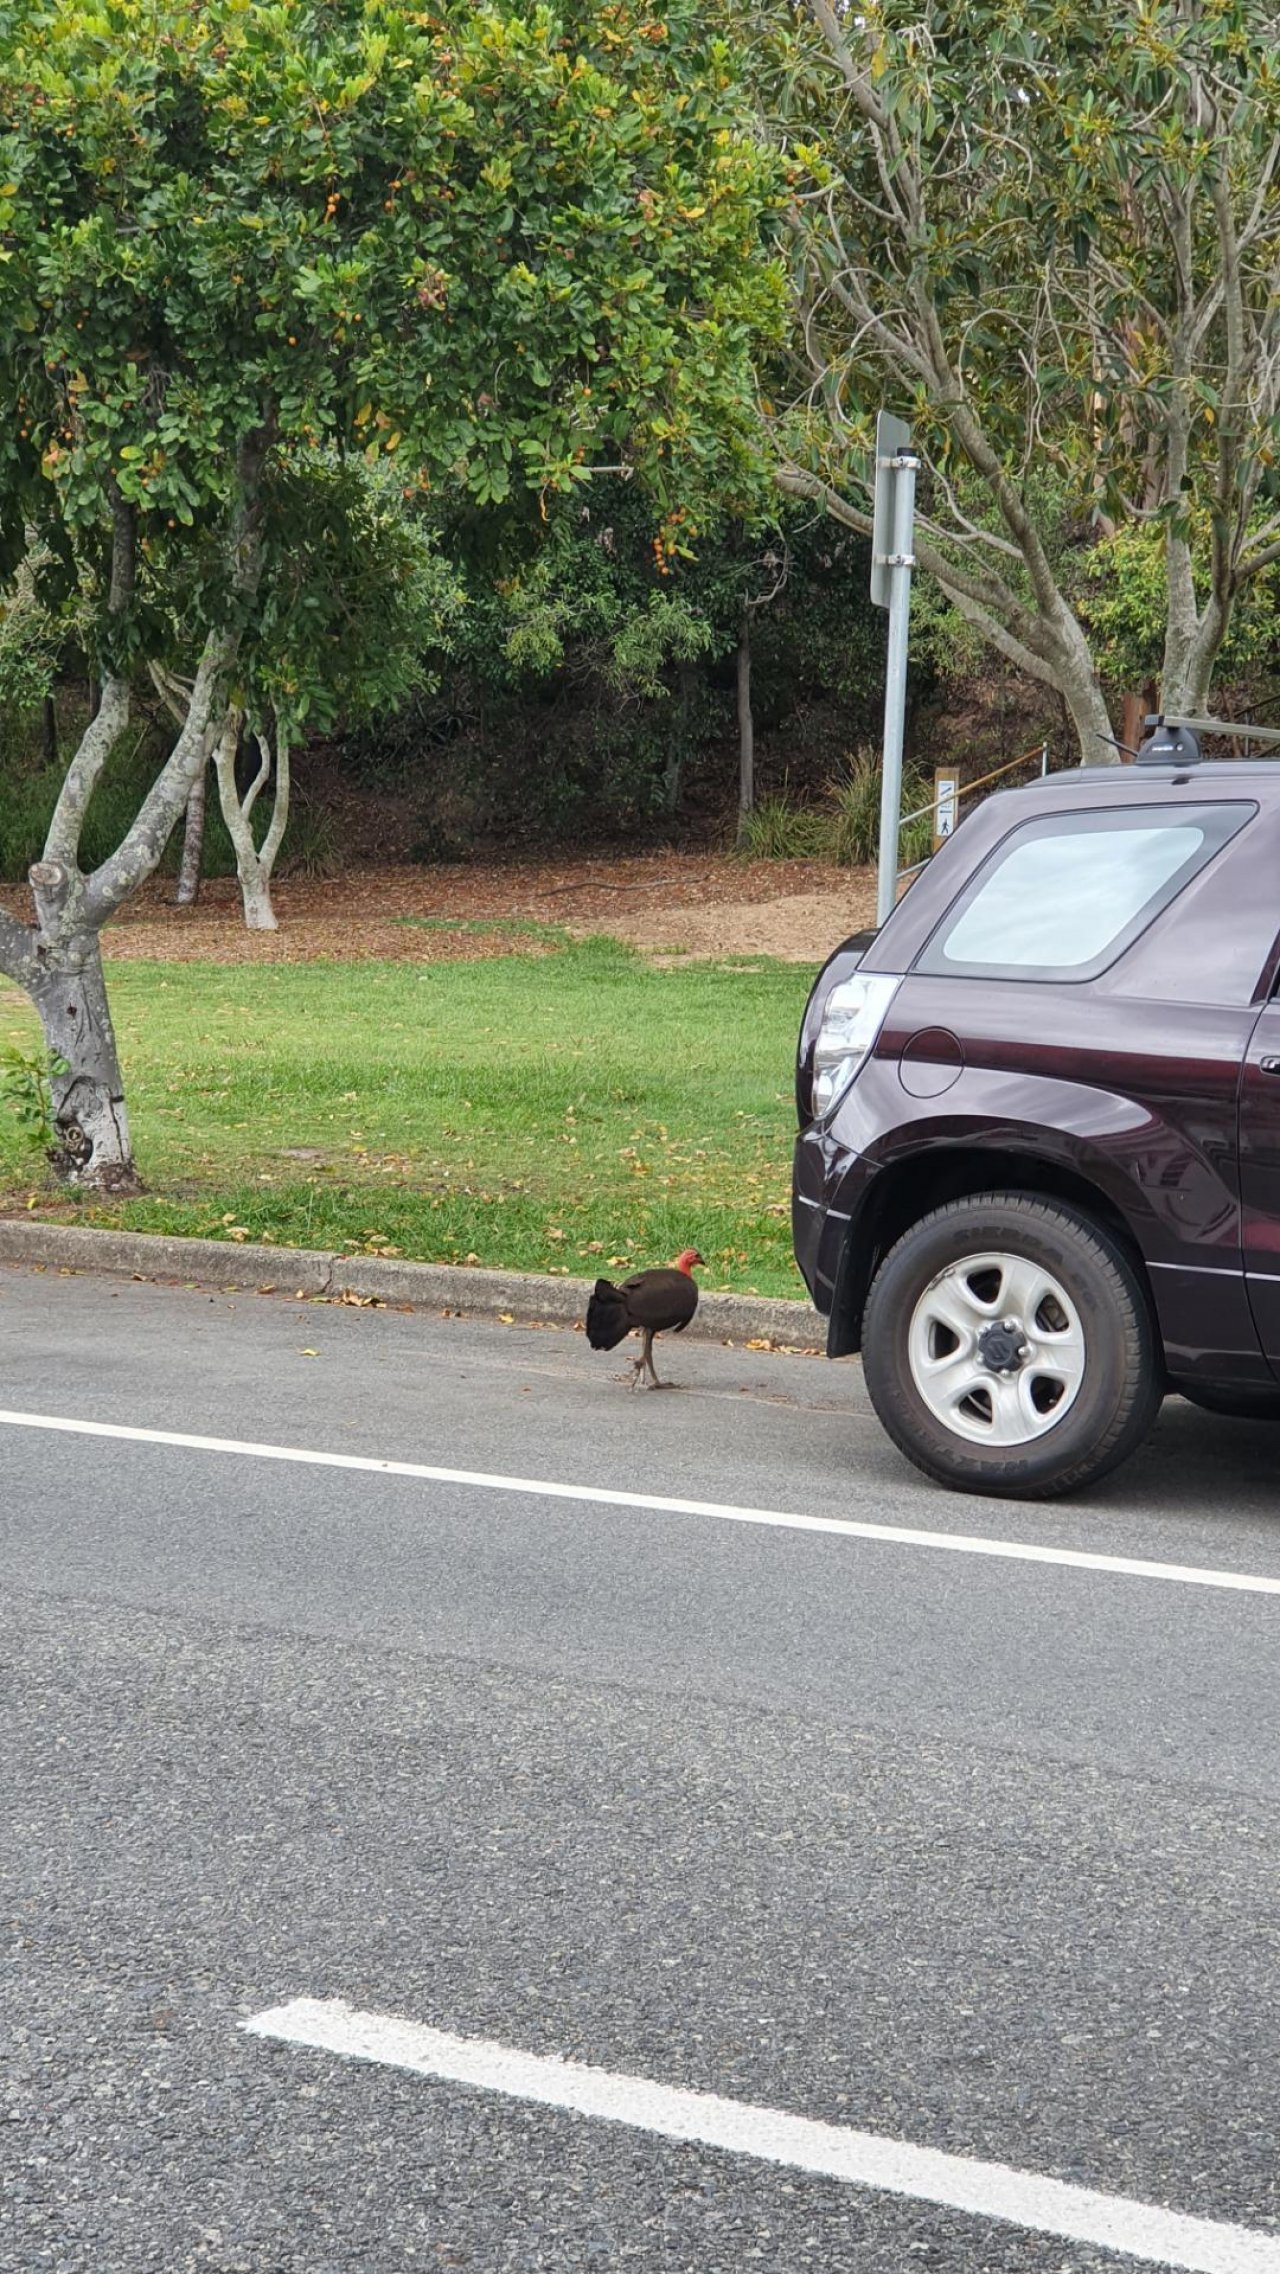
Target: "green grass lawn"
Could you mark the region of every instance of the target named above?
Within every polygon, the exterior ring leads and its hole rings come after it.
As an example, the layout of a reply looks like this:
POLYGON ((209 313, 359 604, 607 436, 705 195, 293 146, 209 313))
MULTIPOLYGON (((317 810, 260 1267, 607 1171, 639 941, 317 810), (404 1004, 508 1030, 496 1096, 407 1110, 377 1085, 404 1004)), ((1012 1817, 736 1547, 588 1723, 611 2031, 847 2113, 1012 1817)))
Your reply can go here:
MULTIPOLYGON (((695 1243, 709 1260, 703 1285, 801 1296, 790 1247, 788 1205, 794 1039, 811 974, 804 967, 773 963, 656 969, 620 944, 602 938, 545 953, 463 963, 215 966, 118 963, 108 969, 145 1196, 128 1203, 57 1210, 77 1221, 525 1269, 587 1273, 662 1260, 695 1243)), ((11 1114, 0 1108, 0 1204, 11 1210, 54 1199, 11 1114)), ((0 1042, 35 1049, 37 1032, 23 997, 0 993, 0 1042)))

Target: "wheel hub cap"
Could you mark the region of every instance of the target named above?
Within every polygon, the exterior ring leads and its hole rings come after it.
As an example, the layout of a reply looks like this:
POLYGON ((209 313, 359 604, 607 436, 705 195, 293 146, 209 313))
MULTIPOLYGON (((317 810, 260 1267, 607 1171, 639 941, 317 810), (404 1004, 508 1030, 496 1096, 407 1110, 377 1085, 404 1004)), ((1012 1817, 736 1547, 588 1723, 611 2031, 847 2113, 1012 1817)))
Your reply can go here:
POLYGON ((977 1348, 983 1362, 991 1372, 1009 1374, 1019 1370, 1029 1350, 1019 1322, 1001 1322, 983 1329, 977 1338, 977 1348))
POLYGON ((1008 1252, 983 1252, 964 1257, 938 1276, 920 1295, 908 1328, 908 1357, 915 1390, 928 1410, 948 1431, 969 1441, 1008 1448, 1034 1443, 1060 1422, 1073 1405, 1083 1383, 1086 1363, 1085 1330, 1071 1295, 1055 1275, 1027 1257, 1008 1252))

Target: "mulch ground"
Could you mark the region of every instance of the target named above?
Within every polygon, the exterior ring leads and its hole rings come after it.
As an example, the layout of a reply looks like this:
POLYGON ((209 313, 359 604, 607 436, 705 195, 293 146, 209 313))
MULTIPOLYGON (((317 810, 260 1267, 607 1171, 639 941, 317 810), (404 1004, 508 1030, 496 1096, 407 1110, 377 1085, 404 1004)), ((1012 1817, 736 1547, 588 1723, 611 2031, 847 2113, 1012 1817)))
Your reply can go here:
MULTIPOLYGON (((869 871, 850 871, 816 861, 744 862, 721 855, 669 853, 640 856, 352 869, 336 880, 280 879, 272 890, 280 931, 253 935, 244 929, 235 879, 207 882, 195 910, 174 907, 172 879, 153 879, 103 935, 109 959, 243 963, 374 960, 438 962, 553 950, 555 932, 608 932, 651 950, 698 955, 777 955, 800 961, 820 960, 842 936, 871 920, 875 883, 869 871)), ((0 887, 0 904, 27 919, 30 901, 22 887, 0 887)))

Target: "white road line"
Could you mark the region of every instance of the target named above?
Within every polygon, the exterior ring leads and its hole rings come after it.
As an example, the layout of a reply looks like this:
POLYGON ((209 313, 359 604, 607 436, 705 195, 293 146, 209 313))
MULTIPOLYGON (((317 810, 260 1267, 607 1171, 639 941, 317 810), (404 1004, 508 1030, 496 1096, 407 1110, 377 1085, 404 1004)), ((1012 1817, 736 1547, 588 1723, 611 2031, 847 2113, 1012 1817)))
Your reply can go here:
POLYGON ((443 2032, 400 2018, 353 2010, 342 2001, 299 1999, 248 2018, 241 2027, 257 2036, 379 2064, 741 2155, 1117 2252, 1187 2274, 1280 2274, 1280 2237, 1096 2191, 1000 2164, 953 2155, 747 2103, 443 2032))
POLYGON ((785 1512, 432 1465, 58 1417, 0 1410, 0 1425, 12 1427, 442 1483, 481 1490, 823 1534, 954 1553, 1101 1572, 1191 1586, 1261 1595, 1280 1595, 1280 1578, 975 1536, 785 1512))

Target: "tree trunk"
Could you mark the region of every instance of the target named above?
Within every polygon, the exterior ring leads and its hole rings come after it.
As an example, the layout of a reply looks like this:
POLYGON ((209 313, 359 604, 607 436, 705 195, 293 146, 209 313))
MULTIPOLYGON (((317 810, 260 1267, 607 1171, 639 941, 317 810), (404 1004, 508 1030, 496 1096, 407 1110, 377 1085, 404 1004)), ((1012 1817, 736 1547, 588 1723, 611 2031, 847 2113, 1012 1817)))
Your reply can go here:
POLYGON ((1122 759, 1130 764, 1143 739, 1145 718, 1155 711, 1157 698, 1155 684, 1149 681, 1142 689, 1128 691, 1124 696, 1119 740, 1125 746, 1121 753, 1122 759))
POLYGON ((46 695, 42 703, 42 743, 43 759, 46 766, 52 768, 57 766, 59 759, 59 739, 56 701, 53 695, 46 695))
POLYGON ((692 664, 684 660, 676 666, 676 682, 678 694, 678 713, 669 744, 662 784, 662 807, 666 818, 673 819, 680 803, 685 762, 691 739, 696 673, 692 664))
POLYGON ((1207 710, 1212 679, 1229 623, 1230 611, 1211 593, 1206 599, 1203 610, 1188 636, 1175 641, 1173 621, 1166 643, 1165 664, 1160 686, 1159 709, 1171 716, 1199 716, 1207 710))
POLYGON ((279 927, 272 903, 269 882, 259 871, 250 877, 241 873, 242 906, 246 929, 272 931, 279 927))
POLYGON ((0 908, 0 970, 27 992, 40 1017, 50 1058, 53 1135, 49 1161, 63 1181, 87 1190, 124 1195, 141 1189, 134 1166, 119 1061, 99 953, 101 926, 143 878, 152 873, 188 799, 196 771, 206 764, 210 737, 209 711, 230 655, 211 635, 197 677, 184 730, 119 849, 90 876, 77 866, 83 813, 130 710, 126 683, 109 677, 99 691, 99 708, 70 763, 46 837, 45 856, 29 870, 36 921, 25 925, 0 908))
POLYGON ((1082 766, 1116 765, 1120 758, 1102 690, 1086 648, 1083 658, 1063 658, 1057 673, 1058 685, 1069 712, 1079 742, 1082 766))
POLYGON ((55 863, 39 863, 30 871, 39 919, 26 986, 38 1012, 50 1058, 54 1141, 50 1157, 55 1171, 69 1184, 99 1192, 128 1195, 141 1189, 133 1162, 121 1071, 103 974, 98 931, 85 923, 81 905, 83 881, 55 863))
POLYGON ((194 785, 187 803, 182 851, 175 897, 178 907, 192 907, 198 903, 202 873, 206 824, 208 771, 205 767, 194 785))
MULTIPOLYGON (((100 929, 156 867, 207 763, 238 647, 238 632, 211 628, 205 639, 177 739, 116 851, 88 876, 79 867, 83 823, 94 789, 130 714, 130 686, 111 671, 92 690, 94 713, 66 770, 40 859, 29 871, 37 921, 25 925, 0 906, 0 971, 27 992, 39 1014, 50 1056, 53 1138, 49 1159, 65 1181, 97 1192, 128 1193, 141 1189, 133 1162, 122 1078, 101 963, 100 929)), ((265 427, 242 439, 237 452, 237 490, 227 538, 232 588, 238 599, 251 600, 261 569, 262 474, 273 436, 265 427)), ((114 495, 110 618, 119 617, 133 595, 134 515, 114 495)))
POLYGON ((220 804, 235 854, 245 923, 249 930, 274 930, 279 928, 272 904, 270 888, 274 864, 287 825, 291 787, 288 739, 277 730, 275 760, 275 795, 271 822, 260 851, 256 844, 252 825, 254 809, 272 771, 272 752, 265 735, 255 733, 260 762, 254 781, 242 799, 236 782, 235 765, 241 725, 240 713, 230 712, 213 754, 220 804))
POLYGON ((739 786, 737 844, 741 848, 745 842, 749 818, 754 809, 754 725, 751 701, 751 632, 750 613, 743 610, 737 654, 737 711, 739 738, 739 786))

